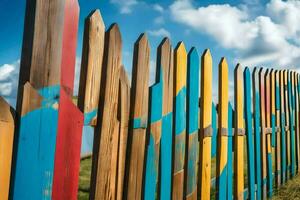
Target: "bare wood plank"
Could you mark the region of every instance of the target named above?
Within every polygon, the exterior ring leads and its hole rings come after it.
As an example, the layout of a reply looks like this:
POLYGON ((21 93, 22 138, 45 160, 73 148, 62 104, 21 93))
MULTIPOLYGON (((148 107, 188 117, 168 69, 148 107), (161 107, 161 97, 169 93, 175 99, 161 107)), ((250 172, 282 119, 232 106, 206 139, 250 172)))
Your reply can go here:
POLYGON ((234 77, 235 85, 234 84, 235 90, 235 129, 234 142, 235 146, 234 157, 234 171, 235 169, 234 175, 235 179, 234 194, 235 199, 237 199, 242 200, 244 197, 244 193, 243 195, 244 189, 244 137, 243 133, 244 127, 244 123, 243 119, 244 113, 243 88, 243 73, 242 66, 238 64, 235 69, 235 73, 234 77))
POLYGON ((102 75, 101 82, 100 103, 98 112, 99 116, 97 126, 95 132, 92 169, 91 190, 90 198, 95 199, 116 199, 116 177, 114 177, 114 169, 117 164, 114 159, 113 153, 113 145, 116 141, 114 140, 119 128, 119 123, 117 119, 118 94, 119 86, 119 79, 121 63, 121 52, 122 46, 121 35, 117 24, 113 24, 106 33, 105 38, 105 46, 102 75))
POLYGON ((149 81, 150 55, 150 49, 148 40, 146 34, 142 34, 135 43, 134 48, 133 66, 132 73, 132 85, 131 98, 130 119, 131 121, 129 133, 131 146, 130 144, 129 149, 128 173, 127 196, 128 199, 142 199, 142 188, 144 169, 145 152, 146 140, 146 131, 148 119, 148 109, 149 87, 148 89, 149 81))
POLYGON ((119 146, 118 164, 117 193, 117 198, 118 200, 122 200, 123 198, 124 182, 126 158, 126 154, 128 135, 129 120, 130 104, 130 83, 126 72, 124 68, 124 66, 122 66, 120 73, 119 94, 119 112, 118 110, 120 121, 119 146))
POLYGON ((200 165, 199 169, 200 189, 200 199, 210 199, 210 192, 211 170, 211 145, 212 125, 211 127, 212 121, 212 64, 212 60, 211 55, 208 49, 204 51, 204 52, 201 58, 201 93, 200 106, 201 110, 200 125, 200 148, 199 159, 200 165))
POLYGON ((85 115, 85 124, 95 126, 97 121, 97 113, 98 109, 99 99, 101 84, 101 75, 103 58, 104 44, 105 26, 102 19, 100 11, 96 10, 91 13, 85 20, 85 24, 83 41, 83 45, 81 65, 80 81, 78 99, 78 106, 85 115))
POLYGON ((10 179, 11 171, 12 153, 13 149, 14 129, 15 128, 14 121, 14 111, 12 107, 7 103, 3 97, 0 97, 0 199, 8 199, 9 193, 10 179))

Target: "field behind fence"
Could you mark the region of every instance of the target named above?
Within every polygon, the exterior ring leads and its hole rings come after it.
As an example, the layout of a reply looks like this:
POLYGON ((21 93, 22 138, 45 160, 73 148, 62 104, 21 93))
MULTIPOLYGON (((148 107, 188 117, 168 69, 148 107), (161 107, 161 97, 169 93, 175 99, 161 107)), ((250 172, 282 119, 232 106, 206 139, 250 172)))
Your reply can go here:
POLYGON ((0 102, 0 199, 22 199, 26 200, 55 199, 77 199, 78 180, 80 165, 80 151, 83 126, 94 126, 94 139, 90 191, 90 199, 143 199, 147 200, 160 199, 265 199, 272 196, 273 189, 279 187, 300 172, 300 143, 299 139, 300 115, 300 75, 290 70, 279 70, 256 67, 251 73, 249 68, 237 64, 234 71, 234 105, 229 102, 229 72, 226 58, 221 58, 218 67, 218 102, 213 102, 213 65, 210 50, 206 49, 202 54, 194 47, 188 51, 180 41, 174 49, 168 37, 163 39, 157 49, 155 82, 149 89, 150 47, 146 34, 141 34, 134 44, 132 75, 130 81, 122 63, 122 38, 117 23, 105 28, 99 9, 94 11, 85 20, 80 79, 78 105, 73 104, 73 93, 79 9, 78 0, 27 0, 17 104, 16 111, 1 97, 0 102))

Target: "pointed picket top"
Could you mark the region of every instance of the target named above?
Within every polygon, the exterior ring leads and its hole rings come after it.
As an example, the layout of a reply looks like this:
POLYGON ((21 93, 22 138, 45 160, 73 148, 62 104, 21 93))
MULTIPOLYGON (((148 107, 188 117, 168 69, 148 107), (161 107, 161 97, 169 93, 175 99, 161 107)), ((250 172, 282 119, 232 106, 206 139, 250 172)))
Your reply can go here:
POLYGON ((205 64, 212 65, 212 57, 209 49, 205 49, 202 55, 203 62, 204 61, 207 63, 205 64))
MULTIPOLYGON (((115 43, 113 44, 120 44, 121 46, 122 42, 122 39, 120 31, 119 26, 117 23, 113 23, 109 28, 107 31, 107 34, 108 38, 114 38, 117 40, 113 42, 115 43)), ((119 49, 122 49, 120 45, 119 49)), ((114 49, 111 49, 111 51, 114 51, 114 49)))
POLYGON ((149 49, 150 49, 150 47, 147 35, 146 33, 142 33, 138 38, 135 43, 135 45, 140 46, 144 46, 149 49))
POLYGON ((176 95, 179 93, 182 88, 186 86, 187 67, 187 55, 184 43, 183 42, 179 42, 176 47, 175 50, 175 67, 176 73, 175 71, 176 77, 176 81, 175 85, 176 95))
POLYGON ((12 122, 14 121, 13 116, 13 109, 1 95, 0 97, 0 121, 8 122, 12 122))
POLYGON ((97 32, 103 32, 101 31, 105 30, 105 26, 101 13, 99 9, 97 9, 93 11, 87 16, 86 21, 88 20, 91 23, 89 24, 94 24, 96 28, 97 32))
POLYGON ((220 109, 218 113, 221 113, 221 115, 220 115, 222 119, 219 120, 219 126, 223 127, 227 127, 228 125, 228 123, 226 119, 228 119, 228 113, 227 115, 228 107, 228 66, 227 61, 225 57, 222 57, 219 64, 219 109, 220 109))
POLYGON ((168 69, 170 64, 170 59, 166 58, 166 56, 170 57, 171 47, 171 43, 169 39, 170 38, 165 37, 161 42, 158 47, 157 50, 157 61, 156 78, 156 82, 159 82, 161 78, 164 80, 164 78, 160 76, 162 76, 166 77, 166 73, 168 73, 168 69))

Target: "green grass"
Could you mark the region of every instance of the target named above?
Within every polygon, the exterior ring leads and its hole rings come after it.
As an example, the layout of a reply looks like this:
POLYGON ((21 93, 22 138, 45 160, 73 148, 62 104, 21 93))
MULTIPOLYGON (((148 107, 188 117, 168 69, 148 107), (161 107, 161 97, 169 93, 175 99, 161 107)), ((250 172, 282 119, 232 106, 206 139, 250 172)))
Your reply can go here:
MULTIPOLYGON (((300 200, 300 175, 297 176, 290 180, 285 184, 281 186, 278 190, 276 188, 274 191, 274 195, 272 199, 275 200, 295 200, 299 199, 300 200)), ((80 174, 79 181, 78 200, 88 200, 89 198, 90 181, 91 165, 92 161, 91 157, 88 157, 82 160, 81 159, 80 174)), ((216 163, 215 159, 216 158, 212 159, 212 177, 215 177, 215 171, 216 163)), ((212 199, 214 199, 214 195, 212 194, 215 194, 214 189, 212 189, 211 195, 212 199)), ((247 176, 245 179, 245 185, 247 185, 247 176)), ((245 170, 247 166, 245 164, 245 170)))

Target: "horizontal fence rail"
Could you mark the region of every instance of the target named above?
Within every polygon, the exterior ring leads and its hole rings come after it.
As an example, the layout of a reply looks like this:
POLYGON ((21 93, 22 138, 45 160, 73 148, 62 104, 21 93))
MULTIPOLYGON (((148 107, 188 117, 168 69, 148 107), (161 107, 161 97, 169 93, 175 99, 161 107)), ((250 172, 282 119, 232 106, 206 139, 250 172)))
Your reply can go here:
POLYGON ((234 71, 234 88, 229 87, 229 67, 226 58, 221 58, 218 68, 218 102, 213 102, 213 91, 215 82, 213 78, 213 61, 209 48, 200 54, 195 47, 187 50, 184 42, 179 42, 174 49, 169 39, 165 37, 157 48, 155 83, 149 87, 151 46, 145 33, 139 35, 134 46, 131 82, 122 63, 122 37, 118 24, 113 24, 106 29, 99 10, 93 11, 85 20, 78 101, 76 106, 72 100, 75 69, 76 45, 78 27, 79 7, 77 0, 27 0, 17 105, 16 111, 0 96, 0 199, 28 199, 32 200, 51 199, 77 199, 78 180, 80 165, 80 154, 83 126, 93 127, 94 135, 90 189, 90 199, 100 200, 105 199, 190 199, 264 199, 272 197, 274 188, 278 188, 300 172, 300 75, 294 71, 255 67, 254 69, 237 64, 234 71), (234 92, 234 102, 230 102, 230 89, 234 92))

